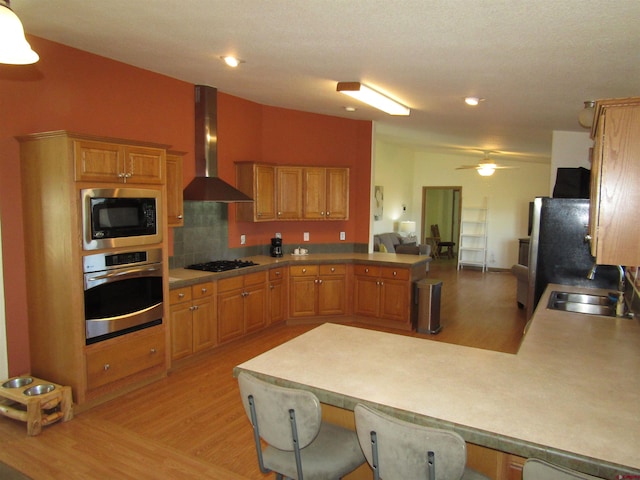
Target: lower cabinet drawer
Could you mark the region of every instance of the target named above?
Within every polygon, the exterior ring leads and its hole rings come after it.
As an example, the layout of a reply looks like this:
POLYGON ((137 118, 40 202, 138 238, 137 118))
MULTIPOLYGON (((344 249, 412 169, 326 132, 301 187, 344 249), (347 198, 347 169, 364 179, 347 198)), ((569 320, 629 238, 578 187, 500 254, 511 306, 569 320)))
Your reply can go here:
POLYGON ((163 363, 165 359, 165 340, 164 331, 146 336, 140 336, 115 343, 108 347, 87 352, 86 356, 87 368, 87 385, 88 389, 96 388, 124 378, 128 376, 163 363))

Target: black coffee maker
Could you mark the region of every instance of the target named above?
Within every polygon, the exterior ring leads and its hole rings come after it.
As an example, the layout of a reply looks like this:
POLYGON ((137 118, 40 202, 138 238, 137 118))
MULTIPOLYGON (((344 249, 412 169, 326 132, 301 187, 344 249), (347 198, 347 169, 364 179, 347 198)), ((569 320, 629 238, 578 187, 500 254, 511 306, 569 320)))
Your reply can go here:
POLYGON ((282 239, 280 238, 272 238, 271 240, 270 255, 273 257, 282 257, 283 255, 282 243, 282 239))

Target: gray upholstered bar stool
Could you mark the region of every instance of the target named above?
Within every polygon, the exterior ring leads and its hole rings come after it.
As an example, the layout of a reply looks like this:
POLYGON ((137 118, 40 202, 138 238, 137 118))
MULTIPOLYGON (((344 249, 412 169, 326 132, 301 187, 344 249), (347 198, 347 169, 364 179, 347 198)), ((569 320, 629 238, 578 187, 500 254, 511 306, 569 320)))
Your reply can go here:
POLYGON ((358 438, 367 460, 374 471, 374 479, 399 480, 490 480, 486 476, 466 467, 466 445, 464 439, 455 432, 422 426, 395 418, 358 403, 354 409, 358 438))
POLYGON ((528 459, 525 463, 523 469, 523 480, 604 480, 600 477, 596 477, 585 474, 563 467, 558 466, 538 459, 528 459))
POLYGON ((278 479, 287 478, 302 480, 334 480, 342 477, 364 463, 365 459, 359 445, 356 433, 345 428, 322 421, 320 403, 316 396, 310 392, 296 389, 281 387, 262 381, 249 374, 241 372, 238 379, 243 405, 254 429, 254 437, 260 468, 263 473, 275 472, 278 479), (262 451, 260 438, 267 442, 268 446, 262 451))

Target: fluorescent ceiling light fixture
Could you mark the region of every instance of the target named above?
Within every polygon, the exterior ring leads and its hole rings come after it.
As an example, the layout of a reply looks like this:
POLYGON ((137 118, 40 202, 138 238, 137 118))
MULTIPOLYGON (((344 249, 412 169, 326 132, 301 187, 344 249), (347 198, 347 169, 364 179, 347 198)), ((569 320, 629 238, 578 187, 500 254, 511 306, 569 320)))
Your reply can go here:
POLYGON ((34 51, 26 40, 22 24, 10 7, 10 0, 0 0, 0 63, 5 64, 23 65, 35 63, 39 60, 38 54, 34 51))
POLYGON ((467 105, 474 106, 476 106, 481 102, 485 100, 483 98, 475 97, 465 97, 465 100, 464 100, 467 105))
POLYGON ((410 113, 410 109, 396 101, 359 82, 338 82, 337 87, 337 91, 348 95, 373 107, 392 115, 397 115, 408 116, 410 113))
POLYGON ((492 163, 481 163, 477 169, 477 172, 482 176, 490 176, 494 174, 496 168, 496 164, 492 163))

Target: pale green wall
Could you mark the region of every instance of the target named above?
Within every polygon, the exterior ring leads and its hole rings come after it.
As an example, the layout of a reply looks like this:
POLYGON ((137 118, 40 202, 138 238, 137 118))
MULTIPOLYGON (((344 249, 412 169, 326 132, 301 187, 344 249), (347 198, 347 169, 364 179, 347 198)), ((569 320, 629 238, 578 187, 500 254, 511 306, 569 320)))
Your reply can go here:
POLYGON ((475 170, 455 170, 458 166, 478 163, 478 159, 473 156, 436 153, 415 147, 391 143, 377 139, 375 143, 374 184, 384 186, 385 199, 383 220, 373 222, 373 234, 394 230, 394 222, 401 220, 415 220, 420 231, 422 192, 422 186, 462 186, 462 206, 479 206, 488 198, 489 208, 488 267, 509 269, 513 263, 517 263, 518 251, 518 239, 527 235, 528 206, 535 196, 549 196, 550 165, 511 161, 500 159, 500 164, 517 165, 517 169, 499 170, 491 177, 480 177, 475 170), (406 213, 401 216, 401 207, 403 203, 408 207, 406 213))

